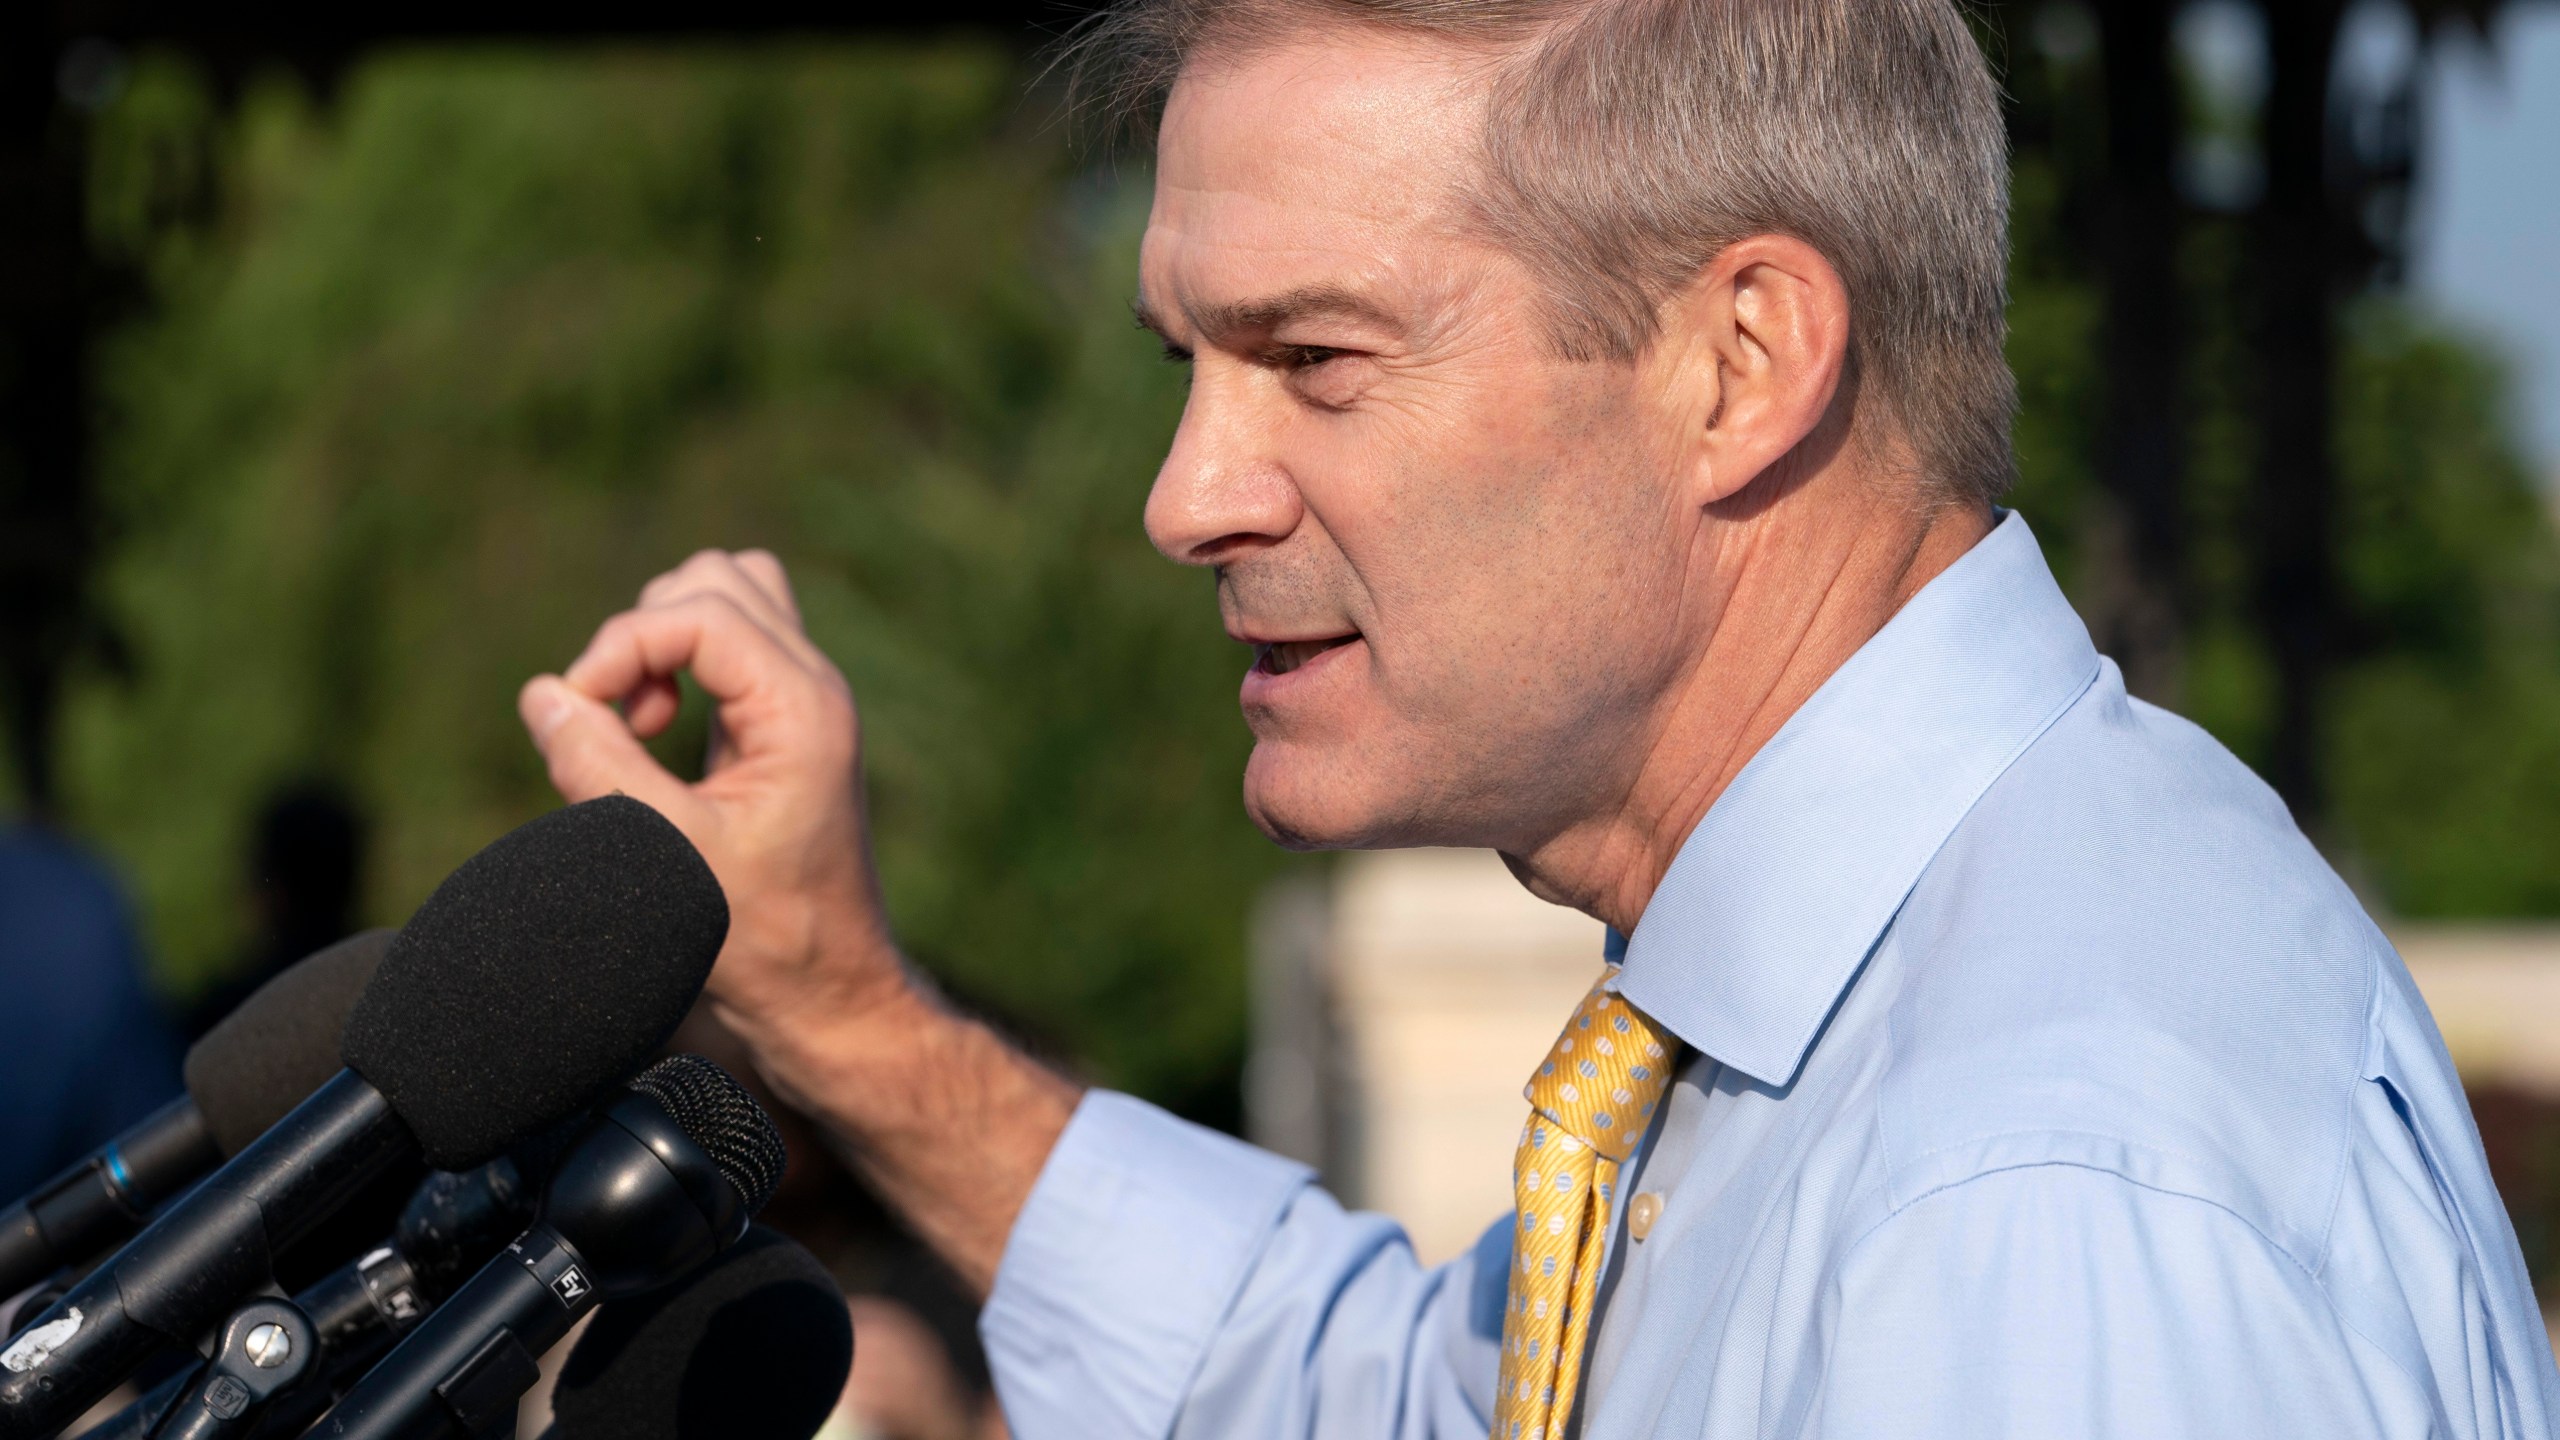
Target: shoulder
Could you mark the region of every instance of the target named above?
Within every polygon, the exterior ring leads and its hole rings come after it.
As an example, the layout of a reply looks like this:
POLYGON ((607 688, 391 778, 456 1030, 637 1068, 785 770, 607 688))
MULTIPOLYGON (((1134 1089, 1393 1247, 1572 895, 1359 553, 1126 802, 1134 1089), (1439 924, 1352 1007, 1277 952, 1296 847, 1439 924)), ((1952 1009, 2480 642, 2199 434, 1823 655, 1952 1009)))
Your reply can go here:
POLYGON ((2227 1208, 2302 1261, 2315 1259, 2350 1140, 2349 1115, 2383 970, 2398 963, 2361 908, 2262 783, 2196 726, 2124 696, 2112 670, 1988 790, 1916 886, 1890 937, 1900 974, 1878 1116, 1901 1197, 2017 1162, 2066 1161, 2227 1208))

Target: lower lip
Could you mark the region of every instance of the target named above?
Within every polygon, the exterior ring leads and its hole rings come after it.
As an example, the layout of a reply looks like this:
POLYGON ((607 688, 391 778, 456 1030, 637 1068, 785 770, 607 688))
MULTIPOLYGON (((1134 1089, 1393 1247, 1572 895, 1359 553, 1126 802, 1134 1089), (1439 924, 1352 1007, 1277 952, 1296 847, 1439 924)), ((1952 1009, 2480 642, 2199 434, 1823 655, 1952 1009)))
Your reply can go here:
POLYGON ((1275 674, 1257 665, 1246 672, 1240 687, 1240 703, 1249 708, 1277 703, 1316 682, 1320 676, 1338 669, 1350 655, 1365 648, 1365 640, 1356 639, 1323 650, 1286 674, 1275 674))

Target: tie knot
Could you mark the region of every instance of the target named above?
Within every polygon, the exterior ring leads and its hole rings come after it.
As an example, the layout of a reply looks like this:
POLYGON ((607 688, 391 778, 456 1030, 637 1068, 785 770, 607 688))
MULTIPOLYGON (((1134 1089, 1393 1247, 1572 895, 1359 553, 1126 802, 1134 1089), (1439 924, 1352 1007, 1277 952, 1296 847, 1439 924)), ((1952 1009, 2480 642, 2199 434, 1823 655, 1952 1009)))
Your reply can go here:
POLYGON ((1625 1161, 1642 1135, 1669 1081, 1670 1051, 1659 1028, 1640 1011, 1606 988, 1606 975, 1578 1007, 1524 1092, 1534 1111, 1568 1136, 1613 1161, 1625 1161))

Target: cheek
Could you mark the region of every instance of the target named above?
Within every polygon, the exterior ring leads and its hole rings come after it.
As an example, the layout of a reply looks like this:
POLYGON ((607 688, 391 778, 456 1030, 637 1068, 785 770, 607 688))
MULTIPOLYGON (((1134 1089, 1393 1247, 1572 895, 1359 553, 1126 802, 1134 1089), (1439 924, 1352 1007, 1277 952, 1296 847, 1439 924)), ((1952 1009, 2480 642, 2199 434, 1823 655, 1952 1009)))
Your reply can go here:
POLYGON ((1656 472, 1619 431, 1595 425, 1540 425, 1514 411, 1393 452, 1394 464, 1332 494, 1309 495, 1374 609, 1362 622, 1376 655, 1379 681, 1398 699, 1436 711, 1519 701, 1524 691, 1589 686, 1607 657, 1636 661, 1648 616, 1677 610, 1679 516, 1656 472))
POLYGON ((1328 561, 1354 573, 1367 661, 1294 713, 1262 717, 1244 783, 1248 808, 1283 843, 1486 844, 1492 817, 1575 805, 1612 782, 1679 654, 1682 522, 1660 464, 1646 461, 1630 427, 1538 425, 1488 413, 1478 425, 1339 456, 1338 466, 1303 465, 1301 491, 1334 552, 1328 561))
POLYGON ((1381 387, 1393 393, 1352 414, 1304 416, 1292 437, 1308 505, 1382 606, 1381 624, 1392 628, 1409 617, 1392 612, 1429 607, 1436 598, 1453 599, 1486 573, 1488 563, 1516 551, 1550 505, 1540 474, 1552 444, 1512 400, 1469 377, 1433 377, 1429 383, 1402 381, 1381 387))

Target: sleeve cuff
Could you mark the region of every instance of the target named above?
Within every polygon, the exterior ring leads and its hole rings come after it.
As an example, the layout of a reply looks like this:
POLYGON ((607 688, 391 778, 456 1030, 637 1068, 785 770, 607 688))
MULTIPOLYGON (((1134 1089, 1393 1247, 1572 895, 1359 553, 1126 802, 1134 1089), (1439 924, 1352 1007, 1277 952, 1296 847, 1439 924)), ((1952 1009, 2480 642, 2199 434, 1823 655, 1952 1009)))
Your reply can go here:
POLYGON ((1023 1440, 1072 1435, 1152 1440, 1168 1435, 1210 1340, 1292 1198, 1311 1182, 1305 1167, 1186 1122, 1123 1094, 1089 1091, 1046 1162, 1010 1238, 979 1326, 1009 1422, 1023 1440))

